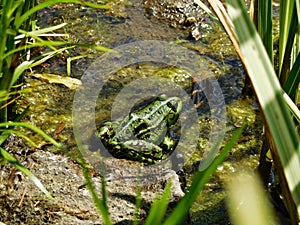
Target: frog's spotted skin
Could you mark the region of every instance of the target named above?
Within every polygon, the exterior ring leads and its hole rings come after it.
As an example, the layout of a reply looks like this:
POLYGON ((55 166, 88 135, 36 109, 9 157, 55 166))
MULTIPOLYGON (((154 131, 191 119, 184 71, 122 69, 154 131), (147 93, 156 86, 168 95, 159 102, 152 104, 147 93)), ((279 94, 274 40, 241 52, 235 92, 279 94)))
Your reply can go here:
POLYGON ((148 105, 142 108, 132 112, 121 121, 116 123, 108 122, 104 123, 99 132, 98 135, 104 145, 113 156, 117 158, 122 158, 149 163, 156 163, 168 157, 168 156, 174 149, 178 141, 171 138, 169 134, 170 129, 177 121, 182 108, 182 101, 177 97, 168 97, 164 95, 158 97, 148 105))

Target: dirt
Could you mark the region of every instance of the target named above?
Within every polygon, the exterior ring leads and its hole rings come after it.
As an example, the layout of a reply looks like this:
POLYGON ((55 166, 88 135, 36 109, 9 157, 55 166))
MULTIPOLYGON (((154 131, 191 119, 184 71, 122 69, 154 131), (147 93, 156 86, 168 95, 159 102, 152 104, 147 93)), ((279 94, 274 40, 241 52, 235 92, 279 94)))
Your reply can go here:
MULTIPOLYGON (((63 154, 55 154, 41 150, 36 150, 25 157, 14 155, 21 160, 19 161, 25 166, 38 178, 55 199, 50 199, 36 187, 30 179, 8 164, 1 166, 0 184, 0 206, 1 210, 0 221, 6 224, 59 224, 63 225, 80 224, 104 224, 94 204, 82 173, 82 169, 76 161, 69 157, 63 154)), ((177 175, 174 171, 159 169, 146 175, 145 173, 139 179, 136 172, 144 169, 125 160, 119 160, 111 158, 105 161, 107 172, 101 175, 99 171, 91 169, 91 178, 97 193, 101 199, 102 195, 101 176, 105 176, 109 211, 111 214, 111 219, 114 224, 131 224, 134 218, 136 208, 135 203, 135 199, 138 192, 138 186, 141 186, 142 193, 142 202, 139 219, 140 221, 144 221, 156 194, 162 194, 168 179, 173 183, 172 194, 170 201, 174 203, 180 199, 183 195, 177 175)), ((23 149, 24 145, 21 140, 19 142, 23 149)), ((11 147, 10 151, 14 151, 11 147)))

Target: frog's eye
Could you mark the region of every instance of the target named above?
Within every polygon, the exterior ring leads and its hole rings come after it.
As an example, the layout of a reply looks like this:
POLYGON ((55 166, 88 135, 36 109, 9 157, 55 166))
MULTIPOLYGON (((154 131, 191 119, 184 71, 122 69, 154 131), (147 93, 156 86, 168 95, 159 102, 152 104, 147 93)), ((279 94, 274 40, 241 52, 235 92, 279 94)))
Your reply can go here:
POLYGON ((169 113, 168 116, 168 120, 171 121, 175 119, 175 114, 173 113, 169 113))
POLYGON ((174 117, 174 113, 169 113, 168 115, 169 119, 173 119, 174 117))
POLYGON ((174 123, 176 123, 177 118, 178 120, 179 114, 175 112, 171 113, 173 112, 170 112, 167 117, 167 121, 169 125, 174 125, 174 123))

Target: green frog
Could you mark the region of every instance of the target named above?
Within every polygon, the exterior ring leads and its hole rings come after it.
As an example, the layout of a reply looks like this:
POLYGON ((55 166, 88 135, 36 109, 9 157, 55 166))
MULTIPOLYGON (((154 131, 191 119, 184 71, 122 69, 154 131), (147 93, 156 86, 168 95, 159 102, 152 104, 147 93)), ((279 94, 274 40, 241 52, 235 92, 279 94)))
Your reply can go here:
POLYGON ((123 120, 114 122, 105 122, 101 127, 97 135, 101 140, 104 145, 113 156, 117 158, 122 158, 152 164, 157 163, 166 158, 173 151, 179 141, 172 137, 170 133, 171 129, 176 123, 179 117, 179 114, 182 109, 182 102, 180 98, 176 97, 168 97, 165 95, 161 95, 145 106, 130 112, 123 120))

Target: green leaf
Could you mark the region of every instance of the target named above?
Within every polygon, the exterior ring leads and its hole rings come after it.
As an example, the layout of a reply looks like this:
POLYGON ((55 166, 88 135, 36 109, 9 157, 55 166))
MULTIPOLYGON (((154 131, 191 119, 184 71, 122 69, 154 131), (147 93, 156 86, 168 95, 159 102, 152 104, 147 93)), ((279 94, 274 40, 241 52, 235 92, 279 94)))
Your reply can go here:
POLYGON ((296 98, 300 81, 300 54, 298 54, 298 55, 295 62, 294 63, 291 71, 283 87, 284 91, 289 95, 293 102, 296 102, 296 98))
POLYGON ((32 63, 35 61, 32 60, 30 61, 25 61, 20 64, 16 67, 14 71, 13 76, 11 83, 10 87, 11 86, 17 81, 24 71, 30 68, 32 63))
POLYGON ((35 147, 35 148, 39 148, 39 146, 37 144, 24 134, 24 133, 12 130, 0 130, 1 133, 2 131, 1 136, 7 135, 7 138, 10 134, 14 134, 17 135, 17 136, 22 138, 26 141, 31 145, 35 147))
POLYGON ((106 185, 105 178, 105 168, 101 167, 101 174, 102 174, 101 178, 102 196, 102 201, 99 197, 95 188, 93 184, 93 182, 90 176, 89 170, 82 154, 79 150, 78 152, 78 157, 77 161, 80 165, 86 182, 86 185, 90 192, 93 201, 98 211, 102 216, 105 225, 112 225, 112 223, 109 214, 107 203, 106 185))
POLYGON ((171 192, 172 183, 173 182, 169 181, 165 189, 161 198, 160 200, 157 195, 155 199, 151 206, 149 214, 146 220, 145 225, 160 224, 161 224, 163 218, 167 209, 171 192))
MULTIPOLYGON (((31 43, 25 46, 20 47, 9 51, 5 54, 4 53, 3 58, 5 58, 17 52, 24 50, 28 50, 32 48, 39 47, 48 47, 55 50, 55 51, 59 51, 60 50, 53 48, 56 46, 64 46, 69 45, 87 48, 90 48, 99 51, 112 52, 114 51, 110 49, 102 46, 98 46, 94 45, 77 43, 67 43, 63 41, 44 41, 40 39, 41 42, 31 43)), ((35 36, 36 38, 38 37, 36 36, 35 36)))
POLYGON ((282 72, 282 70, 284 59, 284 58, 288 56, 286 53, 288 42, 292 42, 293 40, 291 36, 290 37, 291 22, 294 15, 295 17, 294 10, 294 0, 280 0, 280 27, 279 56, 279 76, 282 72))
POLYGON ((142 184, 140 181, 140 183, 137 187, 137 193, 136 195, 135 210, 133 222, 133 225, 138 225, 140 212, 142 201, 142 184))
MULTIPOLYGON (((220 153, 208 167, 204 171, 200 171, 195 174, 193 179, 192 184, 186 194, 180 201, 172 212, 163 224, 166 225, 174 225, 176 224, 181 225, 189 211, 190 208, 194 202, 200 192, 204 187, 204 186, 210 179, 213 174, 216 170, 219 165, 225 160, 228 154, 242 133, 244 126, 242 126, 235 131, 231 138, 226 144, 222 151, 220 153)), ((216 145, 213 147, 215 148, 218 146, 216 145)))
POLYGON ((38 11, 47 7, 49 7, 58 3, 73 3, 91 7, 96 8, 103 9, 107 9, 110 7, 105 5, 95 4, 78 0, 47 0, 43 2, 38 4, 37 5, 26 12, 20 17, 18 21, 15 21, 15 26, 18 30, 19 29, 22 23, 30 16, 38 11))
POLYGON ((13 7, 7 7, 8 9, 8 11, 6 15, 7 18, 13 18, 13 15, 14 13, 17 9, 23 2, 24 1, 20 0, 18 1, 14 1, 12 5, 11 6, 13 7))
POLYGON ((222 27, 222 26, 219 20, 216 16, 204 3, 199 0, 195 0, 195 3, 199 5, 210 17, 213 21, 221 27, 222 27))
POLYGON ((4 123, 0 123, 0 127, 6 127, 4 128, 10 127, 14 127, 18 126, 27 128, 33 131, 41 136, 50 142, 55 146, 59 148, 61 148, 61 145, 57 142, 51 137, 45 133, 41 130, 39 128, 27 123, 21 122, 2 122, 4 123))
POLYGON ((216 155, 219 150, 220 145, 221 146, 225 133, 231 129, 229 128, 225 129, 224 128, 224 132, 223 130, 222 133, 216 140, 212 147, 212 148, 207 155, 201 162, 198 169, 200 171, 204 171, 213 161, 216 155))
MULTIPOLYGON (((16 40, 19 39, 25 38, 25 35, 32 36, 41 36, 41 35, 45 36, 50 35, 47 33, 52 32, 61 28, 67 25, 67 23, 63 23, 58 25, 45 28, 43 28, 41 29, 28 32, 24 31, 21 33, 25 33, 20 35, 19 35, 15 37, 16 40)), ((66 36, 68 36, 67 34, 66 36)))
POLYGON ((272 25, 272 0, 257 0, 258 2, 258 32, 262 40, 270 59, 272 64, 273 64, 273 44, 272 25))
POLYGON ((287 105, 288 106, 290 111, 292 115, 298 122, 300 125, 300 111, 293 101, 290 98, 283 90, 283 96, 287 105))
MULTIPOLYGON (((295 55, 297 55, 299 51, 297 51, 297 49, 299 50, 295 44, 295 38, 298 37, 297 32, 298 28, 298 24, 297 20, 292 20, 289 28, 288 29, 288 37, 284 51, 284 55, 282 64, 280 68, 281 69, 279 72, 280 82, 283 86, 286 81, 289 75, 289 74, 292 64, 295 60, 295 55)), ((293 15, 290 17, 295 18, 296 16, 296 12, 294 8, 293 15)), ((278 41, 281 42, 281 40, 278 41)))
POLYGON ((19 163, 17 159, 16 159, 6 151, 2 148, 0 146, 0 154, 3 158, 14 166, 19 170, 22 172, 31 179, 38 188, 49 198, 53 200, 55 199, 51 196, 51 195, 42 184, 38 178, 25 167, 19 163))

